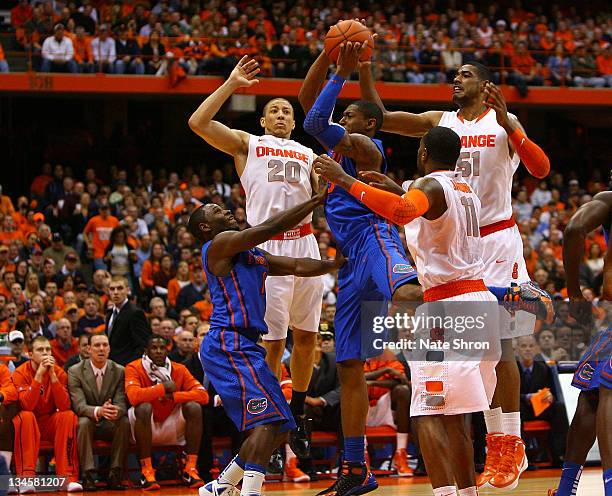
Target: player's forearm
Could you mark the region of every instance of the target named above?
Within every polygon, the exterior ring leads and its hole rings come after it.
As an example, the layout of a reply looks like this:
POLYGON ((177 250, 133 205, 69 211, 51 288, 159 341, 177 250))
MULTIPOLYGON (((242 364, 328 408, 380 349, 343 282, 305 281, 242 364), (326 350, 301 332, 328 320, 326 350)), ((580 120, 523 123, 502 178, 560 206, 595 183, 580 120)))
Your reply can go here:
POLYGON ((330 61, 325 52, 321 52, 321 53, 310 68, 303 82, 298 95, 298 100, 305 113, 308 113, 316 100, 324 83, 330 63, 330 61))
POLYGON ((375 83, 370 64, 361 64, 359 71, 359 78, 360 90, 362 99, 376 104, 384 113, 386 110, 382 101, 375 88, 375 83))
POLYGON ((267 220, 261 224, 250 229, 256 230, 258 238, 262 238, 255 245, 259 244, 268 240, 272 237, 283 232, 293 228, 297 225, 321 203, 320 196, 314 196, 307 201, 288 210, 280 213, 267 220))
POLYGON ((580 284, 580 268, 584 255, 584 245, 587 233, 586 231, 575 225, 570 222, 564 231, 563 254, 563 261, 566 274, 568 295, 571 298, 576 298, 582 295, 580 284))
POLYGON ((309 134, 316 138, 325 146, 330 149, 334 149, 344 136, 347 131, 341 126, 331 122, 332 113, 338 97, 346 80, 336 73, 328 81, 307 114, 304 123, 304 130, 309 134))
POLYGON ((229 81, 225 81, 221 86, 205 99, 202 103, 191 116, 188 122, 191 129, 204 132, 214 117, 219 111, 223 105, 236 90, 237 86, 229 81))
POLYGON ((338 266, 335 260, 319 260, 307 258, 296 259, 293 274, 300 277, 311 277, 318 276, 332 272, 338 269, 338 266))
POLYGON ((508 125, 504 127, 509 136, 509 140, 512 144, 519 157, 532 176, 540 179, 546 177, 550 171, 550 161, 546 154, 541 147, 527 137, 520 127, 512 119, 508 119, 508 125))

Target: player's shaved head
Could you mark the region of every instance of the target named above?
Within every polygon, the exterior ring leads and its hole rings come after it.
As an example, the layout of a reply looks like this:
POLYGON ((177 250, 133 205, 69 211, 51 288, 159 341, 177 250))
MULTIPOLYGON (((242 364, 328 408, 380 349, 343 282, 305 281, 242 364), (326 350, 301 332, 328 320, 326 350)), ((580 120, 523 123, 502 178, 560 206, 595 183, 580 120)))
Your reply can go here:
POLYGON ((201 241, 204 240, 202 231, 201 226, 208 223, 206 212, 205 205, 201 205, 192 213, 189 219, 188 224, 188 229, 191 234, 197 239, 201 241))
POLYGON ((381 128, 383 124, 383 113, 379 106, 372 102, 364 100, 359 100, 351 104, 356 106, 366 119, 374 119, 376 122, 374 132, 378 132, 381 128))
POLYGON ((198 207, 191 215, 188 222, 188 230, 198 241, 205 242, 211 240, 218 233, 231 230, 240 230, 237 222, 229 210, 225 209, 214 203, 210 203, 198 207))
POLYGON ((426 135, 422 139, 422 146, 427 150, 427 160, 437 166, 441 166, 449 170, 453 170, 459 157, 461 146, 460 138, 454 131, 447 127, 437 126, 430 129, 426 135))

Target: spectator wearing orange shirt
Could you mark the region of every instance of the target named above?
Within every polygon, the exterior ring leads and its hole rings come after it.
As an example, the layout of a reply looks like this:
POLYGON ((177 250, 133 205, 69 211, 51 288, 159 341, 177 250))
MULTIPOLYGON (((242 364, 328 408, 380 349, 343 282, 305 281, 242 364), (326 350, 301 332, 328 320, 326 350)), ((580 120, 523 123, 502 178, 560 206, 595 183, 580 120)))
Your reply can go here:
POLYGON ((410 430, 409 409, 410 411, 411 390, 404 366, 389 350, 385 350, 382 359, 369 359, 364 364, 364 370, 368 388, 368 394, 370 405, 366 425, 374 427, 384 425, 397 426, 396 450, 393 457, 392 466, 399 476, 414 476, 413 470, 408 466, 407 443, 410 430))
POLYGON ((22 27, 25 23, 31 19, 33 15, 33 9, 27 0, 19 0, 19 2, 16 6, 11 9, 11 24, 14 28, 18 28, 22 27))
POLYGON ((31 359, 16 369, 13 376, 13 380, 18 392, 19 402, 22 411, 14 418, 15 434, 15 465, 17 476, 33 477, 36 473, 35 468, 41 440, 53 442, 57 476, 68 477, 67 492, 81 492, 83 487, 78 483, 77 430, 77 417, 71 409, 70 398, 67 389, 67 375, 63 369, 56 364, 52 354, 50 341, 46 338, 38 336, 31 343, 31 359))
POLYGON ((6 60, 3 48, 1 44, 0 45, 0 73, 7 73, 9 72, 9 68, 8 63, 6 60))
POLYGON ((104 260, 105 251, 110 241, 110 236, 113 229, 119 225, 118 219, 110 214, 110 207, 108 203, 102 203, 99 208, 100 214, 91 218, 86 225, 83 233, 85 242, 89 250, 92 250, 92 254, 94 262, 94 268, 97 270, 106 270, 106 264, 104 260))
POLYGON ((204 484, 196 469, 196 465, 202 432, 202 410, 200 406, 208 403, 208 392, 191 374, 184 365, 172 362, 168 358, 168 340, 158 334, 149 337, 143 357, 128 364, 125 371, 126 391, 131 407, 128 412, 131 428, 138 448, 142 474, 141 479, 141 487, 148 490, 159 488, 151 462, 151 445, 184 444, 187 458, 183 475, 183 483, 192 488, 200 487, 204 484), (189 431, 189 436, 184 435, 189 431))
POLYGON ((509 81, 516 86, 521 96, 527 96, 527 85, 538 86, 543 85, 543 78, 541 74, 541 69, 539 65, 528 52, 526 42, 519 42, 515 53, 511 58, 511 66, 513 71, 509 77, 509 81))
POLYGON ((608 43, 603 49, 596 59, 596 63, 599 76, 603 77, 605 79, 607 87, 612 87, 612 44, 608 43))
POLYGON ((176 307, 178 295, 181 289, 190 283, 190 270, 188 262, 184 261, 180 261, 177 267, 176 276, 169 281, 167 286, 168 292, 167 296, 168 302, 171 307, 176 307))
POLYGON ((148 259, 143 262, 140 279, 140 284, 143 289, 152 292, 154 286, 153 275, 159 271, 161 258, 164 254, 164 246, 160 243, 154 243, 151 249, 151 253, 148 259))
POLYGON ((66 318, 61 318, 56 324, 56 338, 51 343, 52 353, 58 366, 63 367, 68 359, 79 352, 78 339, 72 335, 72 323, 66 318))
POLYGON ((94 61, 92 48, 90 38, 88 37, 84 27, 80 25, 76 27, 75 36, 73 41, 74 51, 74 60, 76 61, 80 73, 89 73, 93 72, 93 63, 94 61))
POLYGON ((10 371, 6 365, 0 363, 0 454, 4 459, 8 467, 10 467, 14 444, 14 436, 12 420, 17 412, 17 401, 18 397, 17 392, 12 380, 10 371))

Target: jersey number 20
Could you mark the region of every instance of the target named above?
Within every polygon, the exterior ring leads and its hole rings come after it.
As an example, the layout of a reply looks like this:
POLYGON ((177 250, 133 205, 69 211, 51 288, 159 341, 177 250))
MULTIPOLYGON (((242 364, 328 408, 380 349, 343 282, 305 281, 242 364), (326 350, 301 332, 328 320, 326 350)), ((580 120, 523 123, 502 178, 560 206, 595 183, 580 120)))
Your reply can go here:
POLYGON ((288 161, 284 164, 281 160, 273 159, 268 162, 268 182, 285 181, 292 183, 300 182, 300 164, 295 161, 288 161))

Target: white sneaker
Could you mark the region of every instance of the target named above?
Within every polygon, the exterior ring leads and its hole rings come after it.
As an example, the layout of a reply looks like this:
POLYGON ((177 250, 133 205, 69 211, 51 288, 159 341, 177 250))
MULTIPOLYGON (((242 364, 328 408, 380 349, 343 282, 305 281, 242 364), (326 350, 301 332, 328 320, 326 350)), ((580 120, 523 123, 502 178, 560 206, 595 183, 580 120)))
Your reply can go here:
POLYGON ((69 493, 83 492, 83 488, 81 484, 78 482, 69 482, 68 487, 67 485, 66 491, 69 493))
POLYGON ((36 493, 36 489, 35 486, 31 485, 25 485, 19 487, 19 494, 31 494, 36 493))
POLYGON ((226 483, 220 483, 216 480, 206 484, 198 489, 199 496, 240 496, 240 491, 235 487, 230 484, 226 483))

